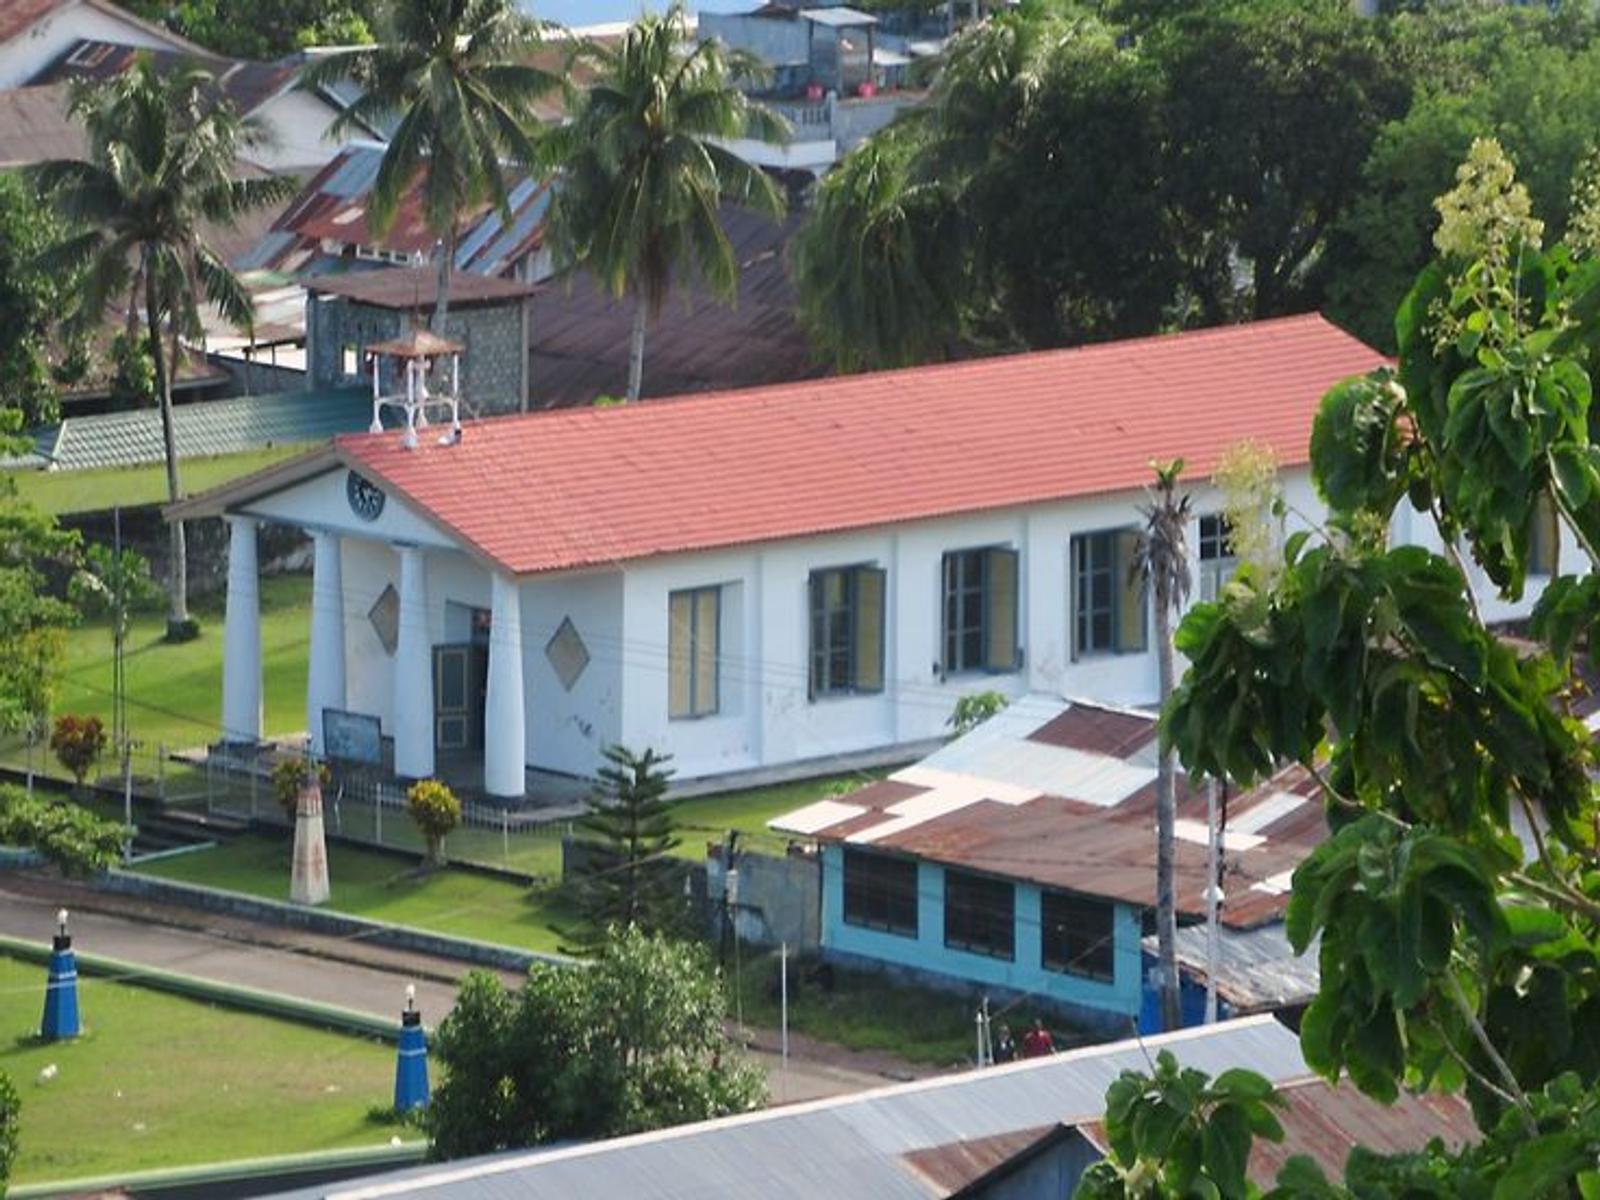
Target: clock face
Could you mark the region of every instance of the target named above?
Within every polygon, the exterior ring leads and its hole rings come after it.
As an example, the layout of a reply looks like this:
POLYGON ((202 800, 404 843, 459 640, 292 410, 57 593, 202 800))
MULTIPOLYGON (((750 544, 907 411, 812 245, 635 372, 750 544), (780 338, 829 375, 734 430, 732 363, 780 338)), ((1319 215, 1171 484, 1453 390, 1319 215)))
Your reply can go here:
POLYGON ((375 521, 382 513, 386 499, 385 493, 377 486, 352 470, 347 477, 347 497, 350 508, 356 516, 365 521, 375 521))

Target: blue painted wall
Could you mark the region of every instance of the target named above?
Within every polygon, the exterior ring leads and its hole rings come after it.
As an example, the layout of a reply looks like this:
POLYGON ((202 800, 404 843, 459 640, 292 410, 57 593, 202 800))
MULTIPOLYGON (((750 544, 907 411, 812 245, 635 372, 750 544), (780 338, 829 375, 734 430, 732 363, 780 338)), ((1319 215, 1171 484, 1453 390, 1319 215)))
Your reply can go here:
POLYGON ((985 985, 1028 993, 1122 1017, 1137 1017, 1142 1006, 1143 968, 1138 910, 1116 904, 1114 922, 1115 946, 1114 979, 1108 983, 1043 969, 1041 963, 1040 888, 1020 881, 1015 884, 1015 960, 1007 961, 944 946, 944 868, 924 861, 918 864, 918 936, 913 938, 847 924, 843 920, 843 855, 838 844, 823 847, 822 942, 824 949, 985 985))

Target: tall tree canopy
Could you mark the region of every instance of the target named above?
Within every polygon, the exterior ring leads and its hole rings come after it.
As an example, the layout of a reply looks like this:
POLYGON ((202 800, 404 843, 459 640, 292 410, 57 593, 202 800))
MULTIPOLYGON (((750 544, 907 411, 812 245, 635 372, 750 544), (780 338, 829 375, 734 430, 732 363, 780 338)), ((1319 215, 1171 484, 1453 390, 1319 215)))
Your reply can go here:
POLYGON ((725 147, 728 140, 749 137, 778 141, 786 133, 780 119, 742 92, 740 84, 761 76, 759 61, 712 38, 696 38, 685 8, 676 0, 664 15, 643 15, 613 44, 592 41, 581 46, 578 57, 595 76, 578 100, 571 121, 550 134, 547 157, 562 173, 550 213, 551 240, 560 257, 587 265, 614 297, 632 296, 634 307, 627 400, 640 398, 647 326, 664 305, 678 271, 694 270, 716 294, 732 300, 737 294, 741 269, 721 221, 720 205, 727 200, 777 218, 785 209, 785 197, 770 177, 725 147))
MULTIPOLYGON (((84 125, 88 136, 88 161, 60 160, 40 164, 34 175, 41 192, 51 199, 69 227, 68 235, 45 255, 52 266, 85 271, 79 306, 86 319, 96 319, 115 295, 141 301, 160 402, 169 500, 182 497, 172 414, 172 379, 181 340, 201 338, 200 304, 206 301, 241 330, 253 327, 253 302, 224 260, 207 244, 205 228, 231 224, 240 214, 292 195, 296 182, 285 177, 237 178, 238 155, 263 137, 259 128, 213 97, 213 77, 199 69, 160 74, 149 58, 141 58, 131 70, 108 82, 75 85, 70 102, 71 114, 84 125)), ((189 637, 185 541, 182 521, 171 523, 168 637, 189 637)))
POLYGON ((387 0, 375 15, 377 44, 314 59, 301 73, 304 86, 327 86, 350 80, 361 88, 361 96, 330 125, 330 135, 356 133, 397 120, 372 188, 368 217, 372 230, 381 236, 392 226, 399 201, 421 174, 423 218, 439 243, 435 250, 439 287, 432 327, 443 335, 448 311, 448 293, 460 223, 467 213, 487 202, 507 213, 508 177, 514 166, 531 171, 536 160, 537 100, 561 86, 561 78, 529 61, 540 43, 539 27, 506 0, 387 0))
MULTIPOLYGON (((1466 1091, 1483 1137, 1480 1145, 1388 1157, 1357 1147, 1339 1186, 1306 1161, 1292 1162, 1279 1181, 1281 1197, 1573 1197, 1600 1194, 1600 878, 1596 870, 1596 740, 1581 715, 1593 705, 1587 680, 1600 664, 1600 453, 1593 438, 1595 379, 1600 367, 1600 262, 1536 246, 1527 202, 1493 142, 1478 144, 1440 204, 1439 252, 1398 308, 1399 366, 1339 384, 1325 397, 1310 440, 1313 476, 1331 511, 1325 532, 1295 534, 1275 575, 1246 566, 1218 602, 1193 608, 1177 635, 1192 666, 1163 715, 1163 734, 1190 771, 1248 787, 1288 760, 1319 776, 1332 834, 1295 872, 1286 930, 1297 951, 1319 938, 1320 991, 1300 1024, 1301 1049, 1312 1068, 1387 1102, 1403 1088, 1466 1091), (1472 589, 1482 577, 1507 600, 1540 590, 1528 639, 1485 624, 1472 589), (1388 532, 1401 508, 1441 529, 1444 552, 1389 544, 1388 532)), ((1164 1064, 1156 1079, 1124 1078, 1107 1101, 1113 1157, 1090 1173, 1082 1197, 1244 1196, 1250 1135, 1279 1136, 1265 1080, 1231 1071, 1210 1085, 1164 1064)))
POLYGON ((63 235, 58 220, 15 173, 0 173, 0 403, 21 410, 25 425, 48 423, 59 417, 58 388, 51 369, 51 344, 61 331, 63 319, 73 308, 76 273, 51 271, 38 261, 43 251, 63 235))

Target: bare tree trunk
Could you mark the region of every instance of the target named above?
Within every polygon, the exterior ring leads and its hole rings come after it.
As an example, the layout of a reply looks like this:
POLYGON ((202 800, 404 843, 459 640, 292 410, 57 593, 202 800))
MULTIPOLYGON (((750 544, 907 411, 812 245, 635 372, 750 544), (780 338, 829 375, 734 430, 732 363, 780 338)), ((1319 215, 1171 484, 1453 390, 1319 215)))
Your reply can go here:
POLYGON ((631 403, 639 400, 642 388, 642 375, 648 316, 646 300, 642 297, 637 298, 631 333, 627 401, 631 403))
POLYGON ((437 284, 437 294, 432 324, 433 332, 442 337, 446 336, 445 328, 448 315, 450 286, 456 237, 454 226, 440 242, 437 284))
MULTIPOLYGON (((1166 1030, 1178 1029, 1181 1023, 1179 984, 1175 952, 1176 918, 1175 889, 1175 754, 1169 750, 1161 754, 1158 764, 1157 789, 1157 917, 1159 990, 1163 1025, 1166 1030)), ((1158 583, 1155 589, 1155 617, 1158 663, 1158 687, 1163 706, 1175 688, 1175 652, 1173 640, 1171 599, 1166 588, 1158 583)))
MULTIPOLYGON (((174 424, 171 372, 177 368, 175 362, 169 366, 164 353, 159 330, 159 311, 157 281, 147 261, 144 270, 146 325, 159 399, 169 502, 175 502, 182 497, 174 424)), ((183 521, 170 522, 169 609, 167 621, 168 640, 177 640, 186 636, 189 620, 187 605, 186 540, 183 521)))

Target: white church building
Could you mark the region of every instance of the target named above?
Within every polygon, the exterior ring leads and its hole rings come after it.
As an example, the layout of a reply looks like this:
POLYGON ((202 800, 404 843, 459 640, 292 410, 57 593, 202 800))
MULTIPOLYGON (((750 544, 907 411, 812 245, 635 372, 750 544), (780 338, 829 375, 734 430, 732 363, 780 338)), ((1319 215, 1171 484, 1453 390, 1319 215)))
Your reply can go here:
MULTIPOLYGON (((1137 706, 1157 699, 1149 601, 1128 574, 1152 463, 1182 457, 1194 508, 1195 596, 1209 595, 1233 567, 1211 475, 1228 449, 1248 439, 1275 451, 1293 523, 1322 514, 1306 469, 1312 418, 1329 386, 1382 363, 1381 355, 1315 315, 1126 342, 604 408, 542 412, 467 422, 458 436, 436 423, 409 445, 399 430, 352 436, 172 507, 171 516, 223 516, 231 526, 223 718, 229 740, 260 739, 262 686, 255 532, 263 521, 303 527, 315 545, 307 730, 321 750, 326 711, 361 716, 382 733, 400 777, 469 774, 492 796, 522 797, 530 770, 588 777, 609 742, 671 753, 681 780, 774 776, 836 761, 910 756, 945 735, 956 699, 976 691, 1043 692, 1137 706)), ((1400 540, 1429 540, 1400 517, 1400 540)))

